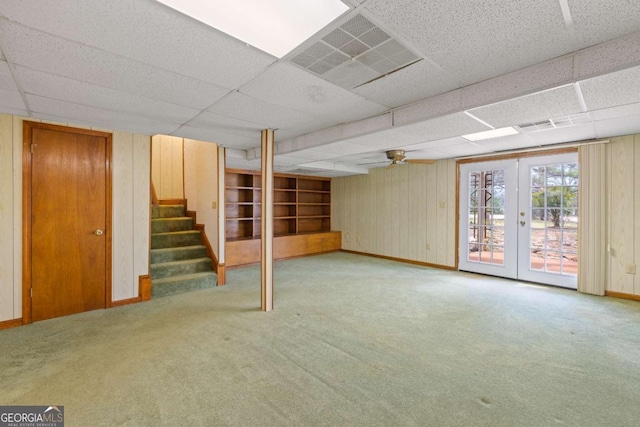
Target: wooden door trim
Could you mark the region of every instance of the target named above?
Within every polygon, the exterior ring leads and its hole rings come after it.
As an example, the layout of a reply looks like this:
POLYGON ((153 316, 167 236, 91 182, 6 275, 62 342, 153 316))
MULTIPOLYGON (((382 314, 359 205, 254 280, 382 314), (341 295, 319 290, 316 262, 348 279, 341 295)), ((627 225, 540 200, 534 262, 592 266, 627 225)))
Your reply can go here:
POLYGON ((31 144, 33 129, 42 129, 93 136, 104 137, 106 144, 106 159, 105 164, 106 176, 105 207, 105 227, 105 308, 113 307, 112 298, 112 134, 107 132, 34 122, 24 120, 23 125, 23 144, 22 223, 22 277, 22 324, 32 323, 31 298, 30 291, 32 284, 32 277, 31 273, 32 261, 31 247, 32 231, 31 219, 32 209, 31 199, 32 191, 32 175, 31 144))

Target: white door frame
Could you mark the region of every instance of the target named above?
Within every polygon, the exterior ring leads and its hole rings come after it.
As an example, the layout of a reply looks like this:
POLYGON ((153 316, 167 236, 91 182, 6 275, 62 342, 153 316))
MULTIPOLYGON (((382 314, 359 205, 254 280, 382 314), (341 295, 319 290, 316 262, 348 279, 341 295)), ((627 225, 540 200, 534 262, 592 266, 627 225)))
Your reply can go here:
POLYGON ((577 152, 499 160, 463 163, 459 165, 459 226, 458 266, 459 270, 528 281, 576 289, 577 285, 577 276, 530 270, 531 223, 530 198, 530 166, 562 163, 578 163, 577 152), (471 171, 504 170, 505 195, 504 216, 504 265, 499 265, 469 259, 469 177, 471 171))
POLYGON ((459 232, 459 269, 472 272, 509 278, 517 278, 517 223, 516 219, 517 213, 517 172, 518 168, 517 159, 502 160, 461 164, 459 170, 460 175, 459 232), (504 263, 500 265, 469 260, 469 185, 468 181, 469 172, 478 171, 487 171, 504 170, 505 193, 512 196, 505 198, 504 215, 504 263), (509 217, 513 220, 508 221, 509 217))

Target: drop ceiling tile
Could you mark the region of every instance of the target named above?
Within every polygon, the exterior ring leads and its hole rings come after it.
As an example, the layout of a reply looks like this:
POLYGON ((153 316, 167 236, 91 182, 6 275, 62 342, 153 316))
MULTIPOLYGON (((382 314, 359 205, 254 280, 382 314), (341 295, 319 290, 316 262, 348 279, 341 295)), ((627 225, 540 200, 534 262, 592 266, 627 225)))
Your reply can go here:
POLYGON ((33 13, 39 6, 39 2, 32 0, 5 0, 2 13, 9 19, 27 26, 41 29, 45 32, 88 45, 144 63, 230 89, 236 88, 253 78, 277 60, 274 57, 171 9, 153 1, 112 0, 108 2, 93 0, 71 2, 64 0, 51 0, 47 2, 46 13, 33 13))
POLYGON ((0 89, 0 108, 3 107, 15 110, 26 110, 25 105, 21 96, 18 91, 0 89))
POLYGON ((446 147, 435 148, 427 152, 433 159, 441 159, 459 157, 465 157, 484 154, 490 153, 493 151, 486 147, 479 146, 469 143, 465 144, 458 144, 446 147))
POLYGON ((176 123, 182 123, 189 120, 199 113, 198 110, 123 92, 42 72, 20 67, 15 68, 23 89, 27 93, 69 102, 75 104, 85 105, 123 113, 127 113, 150 118, 155 120, 176 123))
POLYGON ((640 67, 632 68, 601 76, 586 80, 579 83, 586 104, 589 110, 595 110, 619 106, 627 104, 632 104, 640 102, 640 85, 637 84, 640 80, 640 67))
POLYGON ((436 148, 448 147, 453 145, 462 144, 468 144, 470 142, 460 137, 455 137, 453 138, 449 138, 419 143, 417 144, 407 145, 400 148, 407 150, 412 150, 410 151, 419 150, 428 150, 436 148))
POLYGON ((584 123, 577 125, 528 133, 527 135, 532 142, 537 145, 545 145, 584 140, 591 139, 596 137, 595 127, 593 123, 584 123))
POLYGON ((20 26, 0 19, 0 29, 11 58, 16 65, 129 93, 188 107, 201 109, 208 107, 227 93, 226 89, 181 75, 151 66, 78 43, 56 37, 20 26))
POLYGON ((261 130, 265 128, 258 124, 234 118, 231 118, 217 114, 205 110, 196 117, 184 125, 204 129, 215 129, 232 135, 236 135, 254 139, 255 146, 260 146, 260 136, 261 130))
POLYGON ((617 107, 613 107, 600 110, 596 110, 589 112, 594 121, 605 120, 618 117, 623 117, 631 115, 635 115, 640 114, 640 103, 636 103, 617 107))
POLYGON ((374 103, 311 74, 296 67, 285 63, 278 63, 270 68, 258 77, 243 87, 241 91, 249 96, 290 109, 321 117, 330 119, 336 124, 353 121, 369 117, 384 112, 387 108, 379 104, 374 103))
POLYGON ((478 108, 468 111, 473 115, 497 128, 559 117, 582 112, 582 108, 578 99, 573 85, 568 85, 555 89, 549 90, 478 108))
POLYGON ((458 113, 441 117, 397 128, 402 132, 417 136, 424 142, 438 140, 488 130, 487 127, 463 113, 458 113))
POLYGON ((601 138, 627 135, 640 133, 640 114, 632 115, 623 117, 619 117, 595 122, 595 137, 601 138))
POLYGON ((306 159, 302 163, 329 159, 335 156, 331 153, 320 151, 316 151, 309 149, 307 149, 285 154, 278 154, 276 149, 276 157, 288 157, 298 159, 306 159))
POLYGON ((244 120, 261 125, 264 128, 278 129, 275 137, 281 139, 280 135, 282 131, 286 131, 296 134, 289 137, 306 133, 329 126, 334 123, 330 120, 268 102, 263 101, 249 96, 240 92, 231 92, 208 109, 208 111, 228 117, 244 120))
POLYGON ((371 150, 389 149, 405 145, 409 145, 417 143, 421 141, 420 137, 408 134, 395 129, 391 129, 384 131, 378 132, 371 134, 345 140, 345 143, 361 145, 371 150))
POLYGON ((47 118, 64 123, 75 123, 84 124, 116 130, 129 131, 146 134, 167 134, 176 129, 180 125, 173 123, 160 121, 141 116, 125 113, 111 111, 42 97, 33 95, 27 95, 27 101, 34 113, 34 117, 47 118))
POLYGON ((385 29, 384 24, 424 55, 458 78, 461 83, 470 84, 503 74, 571 52, 572 48, 570 32, 566 30, 561 10, 557 0, 497 0, 489 2, 470 2, 466 0, 453 0, 445 2, 413 0, 369 0, 364 7, 374 15, 385 29))
POLYGON ((255 138, 250 138, 243 136, 234 135, 215 128, 201 128, 189 126, 181 126, 180 128, 172 132, 171 135, 181 137, 195 139, 202 141, 215 143, 225 147, 244 150, 255 147, 261 143, 256 144, 255 138))
POLYGON ((583 1, 569 0, 569 5, 575 33, 580 47, 585 47, 590 46, 628 34, 640 30, 640 3, 636 1, 621 1, 613 2, 583 1))
POLYGON ((16 91, 18 90, 16 86, 12 75, 6 61, 0 61, 0 89, 12 91, 16 91))
POLYGON ((354 89, 354 92, 372 101, 394 108, 447 92, 456 88, 458 84, 441 71, 426 61, 421 61, 396 72, 354 89))
POLYGON ((477 141, 472 144, 488 150, 493 151, 515 150, 527 148, 537 145, 532 140, 525 135, 521 134, 513 135, 490 139, 491 140, 477 141))
POLYGON ((461 90, 465 108, 472 108, 497 102, 530 93, 567 84, 574 80, 574 57, 566 56, 549 61, 504 75, 466 87, 461 90))
POLYGON ((332 158, 359 153, 364 153, 372 150, 367 147, 360 145, 356 144, 352 144, 345 142, 337 142, 321 146, 315 147, 309 151, 331 154, 332 158))
POLYGON ((314 161, 311 159, 306 159, 302 157, 297 157, 298 153, 295 153, 295 156, 285 155, 276 155, 274 158, 274 164, 291 166, 292 165, 298 165, 314 161))

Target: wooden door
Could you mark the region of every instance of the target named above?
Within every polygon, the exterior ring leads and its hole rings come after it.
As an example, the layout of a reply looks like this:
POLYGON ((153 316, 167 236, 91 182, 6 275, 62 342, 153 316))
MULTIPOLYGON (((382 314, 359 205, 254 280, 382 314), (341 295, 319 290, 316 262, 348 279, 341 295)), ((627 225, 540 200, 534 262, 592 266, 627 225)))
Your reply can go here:
POLYGON ((110 286, 110 167, 111 135, 106 133, 25 122, 25 149, 30 153, 30 186, 28 190, 30 197, 28 224, 30 230, 26 243, 30 251, 25 269, 27 282, 25 292, 31 303, 26 311, 33 321, 48 319, 106 307, 110 299, 108 290, 110 286))

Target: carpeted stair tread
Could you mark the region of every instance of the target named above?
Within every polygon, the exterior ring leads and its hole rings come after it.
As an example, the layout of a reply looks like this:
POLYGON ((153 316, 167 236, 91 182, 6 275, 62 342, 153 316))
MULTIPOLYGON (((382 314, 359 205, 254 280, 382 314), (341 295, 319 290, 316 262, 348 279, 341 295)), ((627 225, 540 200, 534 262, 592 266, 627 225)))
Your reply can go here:
POLYGON ((172 276, 176 276, 200 272, 211 271, 211 259, 207 257, 192 259, 151 264, 150 266, 152 279, 161 278, 172 276))
POLYGON ((185 209, 183 205, 153 205, 152 208, 152 219, 160 218, 177 217, 185 217, 185 209))
POLYGON ((155 249, 150 250, 150 260, 151 264, 183 260, 197 258, 204 258, 207 254, 205 246, 201 245, 195 245, 191 246, 174 247, 155 249))
POLYGON ((208 288, 215 287, 217 283, 217 275, 211 271, 209 272, 202 272, 169 277, 158 279, 153 279, 152 296, 157 297, 171 295, 179 293, 208 288))
POLYGON ((191 246, 197 245, 201 243, 200 231, 194 230, 188 230, 186 231, 169 232, 159 233, 153 233, 151 236, 151 249, 191 246))
POLYGON ((189 217, 170 217, 166 218, 156 218, 151 220, 151 232, 154 234, 166 232, 184 231, 193 229, 193 219, 189 217))

